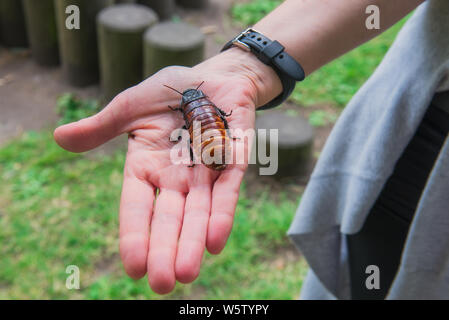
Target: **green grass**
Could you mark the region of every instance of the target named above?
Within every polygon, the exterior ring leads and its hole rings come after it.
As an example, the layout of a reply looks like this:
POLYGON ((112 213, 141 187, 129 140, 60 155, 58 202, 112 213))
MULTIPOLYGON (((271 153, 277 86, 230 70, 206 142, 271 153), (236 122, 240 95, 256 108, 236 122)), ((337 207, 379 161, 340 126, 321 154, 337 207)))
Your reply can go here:
MULTIPOLYGON (((404 19, 388 30, 376 38, 359 47, 330 63, 306 78, 306 80, 298 84, 290 99, 296 103, 305 106, 320 104, 329 104, 340 107, 345 106, 361 86, 368 78, 379 64, 394 40, 398 32, 408 18, 404 19)), ((232 7, 231 12, 232 17, 238 24, 245 25, 252 25, 262 18, 283 1, 277 0, 253 0, 246 3, 237 3, 232 7)))
MULTIPOLYGON (((153 299, 160 298, 149 289, 146 279, 134 281, 127 277, 122 268, 118 253, 118 204, 122 179, 122 169, 125 158, 124 152, 118 152, 112 156, 96 159, 65 152, 55 144, 49 132, 28 132, 19 139, 0 149, 0 244, 0 299, 22 298, 57 299, 153 299), (81 290, 69 290, 65 288, 66 275, 65 270, 68 265, 78 265, 81 275, 81 290)), ((297 203, 284 199, 277 203, 270 201, 265 193, 253 199, 248 198, 243 187, 236 214, 235 227, 225 250, 220 256, 206 256, 199 279, 192 286, 177 285, 175 292, 165 298, 230 299, 291 299, 297 297, 306 268, 304 260, 284 261, 286 248, 289 242, 285 234, 293 216, 297 203)))
POLYGON ((59 98, 57 102, 57 112, 61 117, 58 123, 60 125, 70 123, 78 120, 84 118, 88 117, 94 114, 100 110, 100 107, 97 101, 93 100, 81 100, 76 97, 70 93, 66 93, 59 98))
POLYGON ((282 0, 252 0, 252 1, 241 3, 235 3, 231 9, 231 14, 234 20, 244 25, 250 25, 254 24, 260 20, 280 4, 282 3, 282 0))
POLYGON ((303 82, 298 83, 291 97, 292 101, 305 106, 324 103, 341 107, 345 106, 356 92, 374 71, 381 61, 391 45, 400 29, 408 18, 404 19, 379 36, 328 64, 309 76, 303 82))
POLYGON ((312 111, 309 116, 309 122, 312 126, 319 127, 325 126, 331 124, 335 122, 337 118, 337 116, 333 114, 331 114, 323 110, 315 110, 317 111, 312 111))

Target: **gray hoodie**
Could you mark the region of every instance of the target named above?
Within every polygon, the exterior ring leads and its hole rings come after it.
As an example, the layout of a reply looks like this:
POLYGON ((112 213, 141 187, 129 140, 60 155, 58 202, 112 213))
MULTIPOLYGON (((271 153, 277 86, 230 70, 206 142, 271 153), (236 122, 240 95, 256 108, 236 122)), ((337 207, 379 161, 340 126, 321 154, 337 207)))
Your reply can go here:
MULTIPOLYGON (((354 234, 360 230, 371 208, 400 156, 415 132, 433 96, 439 91, 449 90, 449 0, 428 0, 419 7, 403 28, 382 62, 374 73, 345 108, 326 143, 306 189, 288 234, 307 260, 311 268, 302 290, 301 297, 305 299, 350 298, 347 256, 344 234, 354 234)), ((449 299, 449 139, 446 139, 423 192, 406 241, 399 270, 386 299, 449 299)))

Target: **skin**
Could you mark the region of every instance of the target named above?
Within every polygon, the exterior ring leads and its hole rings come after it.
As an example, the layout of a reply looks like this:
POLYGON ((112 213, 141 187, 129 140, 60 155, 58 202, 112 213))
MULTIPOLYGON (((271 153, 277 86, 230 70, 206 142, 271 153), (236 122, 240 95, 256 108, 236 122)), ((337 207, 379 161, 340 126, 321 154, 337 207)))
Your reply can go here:
MULTIPOLYGON (((101 112, 91 117, 57 128, 54 133, 55 140, 64 149, 74 152, 82 152, 90 150, 121 134, 128 133, 129 139, 120 206, 120 252, 125 270, 130 277, 137 279, 148 274, 149 285, 156 293, 165 294, 173 290, 176 282, 189 283, 198 277, 205 248, 212 254, 219 254, 223 249, 231 230, 241 182, 247 165, 232 165, 224 171, 216 172, 199 165, 189 169, 187 165, 173 165, 170 160, 170 151, 174 144, 167 139, 172 131, 183 126, 183 121, 179 113, 171 111, 167 106, 179 106, 180 95, 162 86, 167 84, 181 91, 195 87, 205 80, 202 89, 214 103, 228 113, 234 111, 228 119, 230 128, 254 129, 255 109, 276 97, 282 90, 282 86, 275 72, 252 55, 238 48, 232 48, 227 51, 209 59, 193 68, 167 67, 136 86, 121 93, 101 112)), ((253 27, 257 30, 282 43, 288 52, 300 62, 308 74, 335 58, 377 35, 400 19, 423 1, 417 0, 381 0, 373 1, 351 0, 288 0, 253 27), (365 9, 370 3, 380 6, 382 21, 381 30, 365 30, 365 9)), ((234 141, 247 149, 244 139, 234 141)))

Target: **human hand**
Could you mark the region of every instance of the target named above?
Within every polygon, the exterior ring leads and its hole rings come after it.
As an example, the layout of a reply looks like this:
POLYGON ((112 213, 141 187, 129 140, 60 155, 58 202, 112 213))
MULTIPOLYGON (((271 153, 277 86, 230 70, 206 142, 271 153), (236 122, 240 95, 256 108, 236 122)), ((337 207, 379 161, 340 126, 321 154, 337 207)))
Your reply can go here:
MULTIPOLYGON (((181 91, 198 86, 203 81, 202 91, 206 93, 211 101, 228 113, 232 110, 232 115, 228 118, 229 128, 249 129, 254 127, 255 106, 264 104, 281 91, 281 84, 273 70, 260 62, 250 54, 233 48, 192 68, 170 67, 162 70, 140 84, 121 93, 105 108, 94 116, 57 128, 54 134, 55 139, 60 146, 72 152, 83 152, 94 148, 123 133, 129 133, 127 154, 120 206, 120 252, 124 267, 130 277, 137 279, 148 273, 149 284, 155 292, 162 294, 172 291, 177 280, 183 283, 192 282, 199 274, 202 257, 206 247, 211 254, 218 254, 223 249, 231 230, 241 182, 247 165, 230 165, 226 170, 219 172, 211 170, 202 165, 191 168, 184 164, 173 164, 170 159, 170 151, 174 144, 169 138, 172 131, 184 126, 181 114, 168 109, 168 105, 179 106, 180 95, 162 86, 168 85, 181 91)), ((248 148, 248 142, 238 140, 234 143, 246 144, 243 148, 248 148)))

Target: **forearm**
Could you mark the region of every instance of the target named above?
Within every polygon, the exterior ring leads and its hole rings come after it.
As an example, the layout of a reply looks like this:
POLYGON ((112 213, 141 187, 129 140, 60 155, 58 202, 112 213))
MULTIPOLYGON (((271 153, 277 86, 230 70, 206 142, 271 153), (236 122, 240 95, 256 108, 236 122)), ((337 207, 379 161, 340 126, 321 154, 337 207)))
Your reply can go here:
POLYGON ((334 59, 383 32, 418 6, 424 0, 308 0, 287 0, 271 13, 255 25, 254 29, 274 40, 278 41, 286 47, 286 51, 302 64, 306 74, 309 74, 334 59), (380 10, 380 29, 367 29, 365 23, 368 16, 365 12, 368 5, 377 5, 380 10))
MULTIPOLYGON (((287 0, 253 27, 260 32, 273 40, 279 41, 285 48, 288 53, 301 63, 307 75, 334 59, 376 36, 390 27, 425 0, 287 0), (366 29, 366 23, 367 16, 366 11, 367 5, 377 5, 380 10, 380 29, 366 29)), ((250 86, 254 87, 254 100, 257 107, 264 105, 282 92, 282 86, 280 80, 273 69, 259 61, 252 53, 246 52, 238 48, 232 48, 198 66, 209 70, 215 68, 228 72, 240 74, 250 79, 250 86)))

